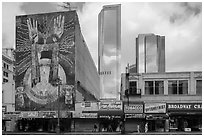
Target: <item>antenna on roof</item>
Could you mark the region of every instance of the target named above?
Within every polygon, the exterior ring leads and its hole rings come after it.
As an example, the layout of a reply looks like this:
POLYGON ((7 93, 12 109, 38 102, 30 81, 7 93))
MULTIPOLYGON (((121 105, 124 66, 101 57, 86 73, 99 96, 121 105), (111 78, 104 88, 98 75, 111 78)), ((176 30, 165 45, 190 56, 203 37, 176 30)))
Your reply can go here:
POLYGON ((74 10, 78 9, 76 8, 78 7, 72 7, 70 2, 63 2, 63 3, 59 5, 61 7, 69 11, 74 10))

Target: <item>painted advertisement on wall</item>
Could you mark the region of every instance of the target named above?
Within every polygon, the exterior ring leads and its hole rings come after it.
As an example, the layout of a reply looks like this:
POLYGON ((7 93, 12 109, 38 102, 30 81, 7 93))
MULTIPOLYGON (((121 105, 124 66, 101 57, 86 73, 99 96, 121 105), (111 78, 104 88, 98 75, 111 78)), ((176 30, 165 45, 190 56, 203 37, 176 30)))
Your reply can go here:
POLYGON ((38 14, 19 16, 16 17, 16 82, 16 96, 15 105, 16 110, 27 111, 53 110, 57 110, 59 106, 61 110, 74 110, 75 88, 74 86, 75 82, 75 30, 76 18, 77 16, 75 11, 68 11, 66 12, 58 12, 52 13, 38 14), (58 105, 58 89, 59 91, 59 100, 60 104, 58 105))

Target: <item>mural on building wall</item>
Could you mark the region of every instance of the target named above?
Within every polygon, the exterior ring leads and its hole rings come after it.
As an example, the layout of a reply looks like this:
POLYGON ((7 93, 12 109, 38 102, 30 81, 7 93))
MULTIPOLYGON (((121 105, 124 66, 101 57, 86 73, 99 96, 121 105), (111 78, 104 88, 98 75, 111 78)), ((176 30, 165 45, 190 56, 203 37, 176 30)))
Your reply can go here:
POLYGON ((74 86, 75 82, 75 36, 76 12, 72 11, 67 12, 60 12, 41 14, 37 14, 21 16, 16 16, 16 104, 16 110, 36 110, 57 110, 58 106, 57 102, 58 96, 58 89, 59 77, 61 81, 60 86, 60 99, 59 97, 60 105, 61 110, 74 110, 75 88, 74 86))

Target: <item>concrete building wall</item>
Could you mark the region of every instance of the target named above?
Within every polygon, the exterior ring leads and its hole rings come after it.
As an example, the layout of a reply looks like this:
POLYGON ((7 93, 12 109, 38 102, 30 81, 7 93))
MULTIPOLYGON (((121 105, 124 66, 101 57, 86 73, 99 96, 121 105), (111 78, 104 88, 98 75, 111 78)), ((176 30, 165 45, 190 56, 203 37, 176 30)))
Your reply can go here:
POLYGON ((83 37, 81 33, 81 30, 79 24, 77 24, 75 33, 76 32, 75 36, 76 42, 76 74, 75 72, 76 78, 76 82, 80 81, 80 85, 82 85, 86 90, 92 94, 98 99, 100 98, 99 74, 98 73, 96 67, 89 51, 88 46, 87 46, 83 37))

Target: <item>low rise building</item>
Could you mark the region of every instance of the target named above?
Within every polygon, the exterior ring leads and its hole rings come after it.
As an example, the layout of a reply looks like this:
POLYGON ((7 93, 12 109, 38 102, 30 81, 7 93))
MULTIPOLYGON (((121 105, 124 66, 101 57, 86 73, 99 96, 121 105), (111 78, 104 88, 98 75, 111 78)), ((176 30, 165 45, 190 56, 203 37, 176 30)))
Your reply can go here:
POLYGON ((129 113, 127 110, 135 114, 130 116, 126 114, 126 121, 125 125, 127 131, 137 131, 138 124, 142 132, 149 131, 202 131, 202 72, 198 71, 192 72, 176 72, 154 73, 141 73, 141 74, 129 72, 127 73, 122 73, 122 101, 123 99, 125 113, 129 113), (134 119, 138 119, 135 121, 141 121, 140 123, 136 122, 133 122, 134 119), (142 113, 139 116, 138 113, 142 113), (141 111, 143 107, 143 112, 141 111))

